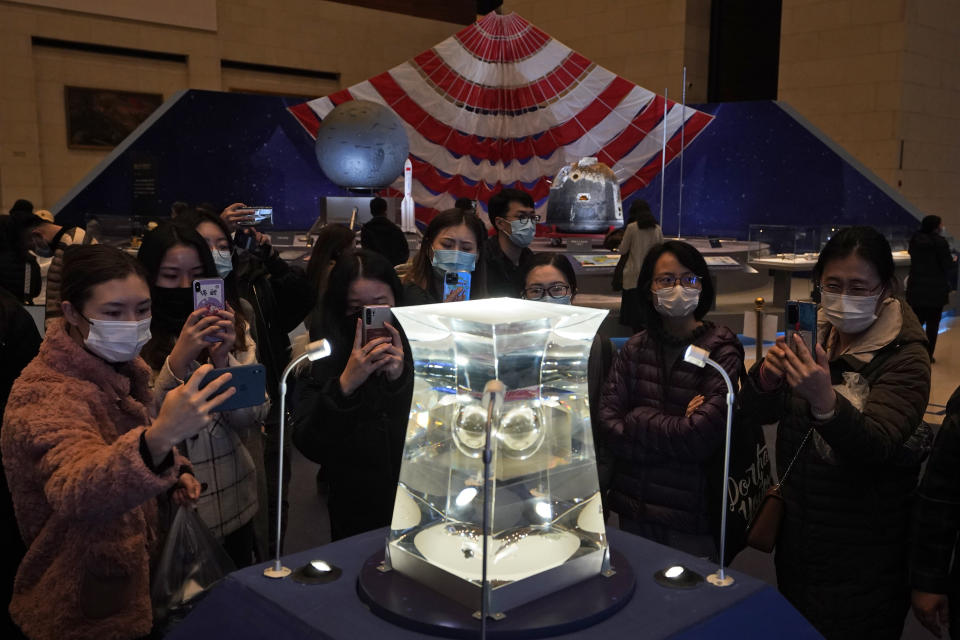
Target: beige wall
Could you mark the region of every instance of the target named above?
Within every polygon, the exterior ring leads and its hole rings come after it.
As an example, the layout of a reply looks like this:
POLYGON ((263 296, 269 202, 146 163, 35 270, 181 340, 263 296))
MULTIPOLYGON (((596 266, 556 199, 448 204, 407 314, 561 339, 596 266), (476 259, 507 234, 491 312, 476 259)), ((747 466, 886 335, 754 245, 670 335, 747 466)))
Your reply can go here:
POLYGON ((903 140, 903 167, 899 177, 903 194, 924 212, 943 216, 954 237, 960 236, 960 123, 960 5, 957 0, 910 0, 906 13, 906 44, 902 59, 903 87, 901 102, 900 135, 903 140))
POLYGON ((563 43, 600 65, 643 87, 662 95, 667 87, 671 99, 679 100, 681 96, 682 68, 687 65, 687 102, 705 102, 707 97, 710 9, 710 0, 551 0, 505 0, 502 12, 514 11, 563 43))
POLYGON ((960 3, 955 0, 783 0, 779 98, 795 108, 924 212, 942 215, 954 229, 960 228, 960 120, 956 106, 960 97, 960 3))
POLYGON ((216 32, 113 18, 51 8, 36 7, 0 0, 0 210, 6 211, 18 197, 29 198, 38 207, 49 208, 105 156, 107 152, 69 150, 66 145, 63 85, 162 93, 166 98, 179 89, 192 88, 219 90, 238 89, 321 96, 381 72, 430 47, 461 29, 460 25, 315 0, 217 0, 216 32), (187 55, 187 64, 33 47, 30 36, 35 36, 187 55), (340 82, 220 68, 222 59, 341 73, 340 82))
POLYGON ((900 144, 899 134, 902 88, 905 0, 783 0, 778 98, 794 107, 825 133, 890 184, 897 185, 900 144))

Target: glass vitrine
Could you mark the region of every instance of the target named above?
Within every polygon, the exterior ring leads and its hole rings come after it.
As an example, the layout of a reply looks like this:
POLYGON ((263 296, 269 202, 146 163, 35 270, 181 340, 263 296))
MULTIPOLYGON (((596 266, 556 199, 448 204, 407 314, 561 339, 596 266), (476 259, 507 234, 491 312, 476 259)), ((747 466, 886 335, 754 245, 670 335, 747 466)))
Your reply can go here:
POLYGON ((761 225, 755 224, 749 226, 749 243, 748 260, 753 261, 776 262, 788 263, 816 261, 822 246, 821 241, 821 234, 823 230, 815 226, 789 225, 761 225))
POLYGON ((606 311, 572 306, 508 299, 494 299, 393 309, 412 347, 415 364, 415 385, 392 524, 387 542, 385 565, 477 610, 482 593, 484 485, 484 450, 490 418, 490 511, 487 562, 491 612, 504 611, 600 573, 609 561, 590 422, 587 392, 587 363, 592 341, 606 311), (498 383, 503 385, 503 393, 483 393, 498 383))

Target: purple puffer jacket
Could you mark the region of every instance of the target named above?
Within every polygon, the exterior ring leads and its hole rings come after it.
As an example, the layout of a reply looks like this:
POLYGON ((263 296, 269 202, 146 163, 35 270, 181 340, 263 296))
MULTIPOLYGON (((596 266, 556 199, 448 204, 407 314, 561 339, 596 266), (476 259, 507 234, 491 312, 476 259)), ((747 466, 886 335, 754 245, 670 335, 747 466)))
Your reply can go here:
MULTIPOLYGON (((682 353, 673 363, 665 363, 658 340, 646 331, 641 331, 629 340, 614 361, 600 404, 601 434, 615 459, 615 469, 609 500, 612 510, 633 520, 658 524, 687 534, 704 534, 710 531, 706 506, 704 465, 723 445, 726 416, 726 389, 722 377, 712 368, 699 368, 683 361, 682 353), (688 419, 684 414, 689 403, 698 393, 704 396, 704 402, 688 419)), ((735 384, 743 362, 743 347, 730 329, 705 323, 694 335, 693 344, 708 350, 712 358, 725 369, 735 384)))

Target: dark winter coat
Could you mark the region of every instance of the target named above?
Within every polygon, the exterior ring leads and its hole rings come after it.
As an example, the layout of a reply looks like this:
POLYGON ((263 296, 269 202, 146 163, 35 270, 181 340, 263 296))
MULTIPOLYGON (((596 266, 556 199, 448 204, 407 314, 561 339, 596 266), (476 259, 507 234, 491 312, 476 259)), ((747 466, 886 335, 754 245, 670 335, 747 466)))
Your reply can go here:
POLYGON ((916 232, 912 237, 909 246, 911 262, 906 294, 907 300, 914 308, 929 307, 942 307, 948 302, 949 286, 948 277, 953 261, 947 241, 937 233, 916 232))
POLYGON ((288 334, 298 327, 313 307, 316 300, 313 288, 302 269, 288 265, 271 246, 255 252, 239 251, 234 271, 228 276, 235 280, 239 295, 250 303, 254 313, 255 329, 253 333, 258 346, 257 361, 264 364, 267 371, 267 390, 272 401, 270 415, 266 420, 268 427, 278 423, 279 409, 279 379, 290 360, 291 348, 288 334))
POLYGON ((960 386, 947 403, 946 417, 939 431, 917 494, 917 501, 914 514, 910 563, 910 585, 915 589, 928 593, 949 594, 950 626, 954 636, 960 631, 960 565, 954 559, 960 556, 958 534, 960 530, 960 438, 960 386))
POLYGON ((373 251, 387 258, 391 265, 397 265, 405 263, 409 257, 409 245, 406 237, 402 230, 385 216, 374 216, 370 221, 363 225, 361 232, 361 246, 365 249, 373 251))
POLYGON ((413 388, 413 365, 409 347, 405 344, 405 364, 403 373, 395 382, 388 381, 383 375, 375 373, 351 395, 345 397, 338 381, 349 357, 350 349, 347 342, 338 340, 332 346, 332 356, 313 362, 310 373, 298 382, 297 416, 293 434, 294 445, 308 458, 320 464, 329 483, 328 505, 332 538, 336 540, 388 525, 391 521, 413 388))
POLYGON ((509 297, 518 298, 523 285, 521 278, 522 266, 535 254, 528 248, 522 248, 518 263, 514 264, 504 253, 499 244, 499 235, 495 235, 487 239, 484 255, 481 259, 485 260, 486 270, 486 289, 488 297, 509 297))
MULTIPOLYGON (((758 384, 745 386, 743 402, 763 424, 778 422, 777 467, 782 474, 800 447, 806 432, 815 428, 781 489, 787 506, 775 553, 778 587, 791 602, 826 638, 899 638, 909 601, 907 582, 907 536, 912 494, 919 474, 918 460, 905 461, 904 444, 922 422, 930 387, 930 366, 923 332, 911 309, 893 299, 881 309, 880 318, 856 341, 859 346, 829 363, 834 386, 842 383, 845 373, 862 375, 870 387, 862 411, 838 393, 835 416, 824 422, 813 421, 808 402, 795 396, 786 385, 765 394, 759 385, 759 365, 750 373, 758 384)), ((821 343, 830 346, 836 331, 821 321, 817 328, 821 343)))
MULTIPOLYGON (((4 289, 0 288, 0 417, 2 417, 10 391, 14 382, 37 354, 41 343, 40 335, 32 318, 15 297, 4 289)), ((0 459, 0 531, 5 547, 0 563, 0 602, 10 603, 16 570, 26 551, 17 526, 12 498, 8 489, 6 477, 2 470, 3 465, 0 459)), ((5 608, 0 614, 0 637, 18 638, 18 630, 5 608)))
MULTIPOLYGON (((707 510, 705 463, 723 445, 726 422, 726 387, 720 374, 711 368, 699 368, 683 361, 682 351, 674 362, 665 362, 660 343, 651 332, 644 330, 631 338, 616 357, 601 399, 600 413, 602 438, 616 461, 609 503, 613 510, 632 520, 659 525, 682 533, 701 535, 710 532, 707 510), (688 418, 685 414, 688 404, 698 393, 705 397, 704 403, 688 418)), ((734 381, 743 365, 743 347, 731 329, 706 323, 694 335, 693 344, 708 351, 734 381)))

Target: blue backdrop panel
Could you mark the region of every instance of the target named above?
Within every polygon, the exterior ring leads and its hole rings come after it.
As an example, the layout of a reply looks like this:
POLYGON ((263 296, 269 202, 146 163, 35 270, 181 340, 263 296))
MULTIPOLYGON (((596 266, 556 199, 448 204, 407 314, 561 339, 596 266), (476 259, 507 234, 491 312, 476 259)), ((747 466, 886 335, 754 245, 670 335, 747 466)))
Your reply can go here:
MULTIPOLYGON (((205 201, 221 206, 235 201, 274 206, 277 229, 307 229, 317 216, 319 197, 349 194, 324 177, 314 155, 313 140, 285 108, 303 99, 190 90, 172 97, 53 208, 59 223, 80 224, 90 215, 166 214, 172 201, 181 200, 194 204, 205 201), (136 177, 154 176, 154 193, 134 199, 135 162, 139 168, 136 177)), ((749 224, 864 224, 915 227, 918 214, 902 198, 784 105, 765 101, 701 105, 696 107, 717 116, 685 152, 682 235, 715 235, 746 238, 749 224)), ((676 159, 665 170, 664 235, 676 235, 680 164, 676 159)), ((660 176, 626 201, 642 196, 659 214, 660 176)))
MULTIPOLYGON (((797 224, 817 226, 830 224, 916 227, 919 215, 909 203, 785 104, 769 101, 691 105, 717 117, 687 149, 683 157, 682 235, 717 235, 746 239, 749 224, 797 224)), ((677 159, 666 167, 663 214, 663 235, 677 235, 680 163, 677 159)), ((649 185, 625 200, 624 211, 636 197, 646 199, 659 219, 661 175, 649 185)))
POLYGON ((171 97, 161 108, 162 112, 138 128, 53 209, 59 223, 80 224, 89 214, 128 215, 135 213, 167 215, 171 204, 178 199, 192 204, 208 202, 221 206, 237 201, 255 205, 273 205, 275 214, 275 227, 285 229, 307 229, 318 216, 318 199, 323 196, 349 194, 328 180, 319 168, 313 149, 313 141, 286 109, 289 104, 300 103, 303 99, 192 90, 171 97), (134 202, 134 163, 152 164, 155 175, 156 193, 151 203, 134 202))

